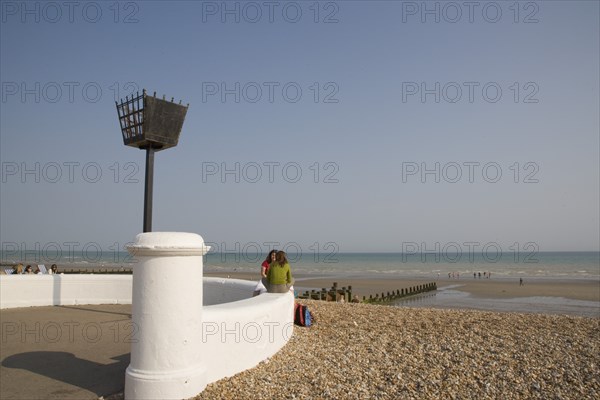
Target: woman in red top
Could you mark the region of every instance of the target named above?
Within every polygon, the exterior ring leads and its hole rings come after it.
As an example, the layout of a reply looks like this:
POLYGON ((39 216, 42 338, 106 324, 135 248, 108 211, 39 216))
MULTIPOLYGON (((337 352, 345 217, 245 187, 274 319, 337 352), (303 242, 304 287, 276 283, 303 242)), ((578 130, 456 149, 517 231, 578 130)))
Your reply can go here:
POLYGON ((274 262, 276 258, 276 255, 277 251, 275 250, 271 250, 264 261, 263 262, 261 266, 261 277, 266 278, 270 263, 274 262))
POLYGON ((266 258, 263 262, 261 266, 261 280, 258 282, 253 295, 256 296, 260 294, 268 291, 267 273, 269 269, 271 263, 275 261, 277 250, 271 250, 268 254, 266 258))

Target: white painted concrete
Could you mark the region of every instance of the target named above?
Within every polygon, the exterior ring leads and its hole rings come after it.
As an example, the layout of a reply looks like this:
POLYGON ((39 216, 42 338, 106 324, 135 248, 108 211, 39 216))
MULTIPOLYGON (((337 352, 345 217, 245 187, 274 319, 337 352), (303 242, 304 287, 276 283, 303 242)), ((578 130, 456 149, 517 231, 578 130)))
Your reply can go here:
POLYGON ((204 307, 203 324, 203 357, 207 360, 212 360, 206 372, 207 384, 253 367, 276 353, 286 344, 293 334, 293 311, 294 299, 292 293, 282 294, 265 294, 246 300, 204 307))
POLYGON ((202 346, 203 283, 202 276, 203 256, 208 250, 200 236, 195 234, 171 232, 150 232, 138 234, 133 244, 126 248, 138 261, 133 268, 132 313, 132 322, 138 329, 137 341, 132 342, 130 364, 126 370, 125 385, 125 399, 147 399, 151 398, 172 399, 191 398, 206 387, 206 364, 203 359, 202 346))
POLYGON ((234 302, 251 298, 257 282, 244 280, 225 278, 206 277, 203 281, 204 303, 203 301, 204 306, 208 306, 225 303, 234 302))
POLYGON ((83 275, 71 274, 65 275, 59 274, 57 275, 0 275, 0 309, 23 307, 42 306, 65 305, 100 304, 130 304, 132 296, 132 275, 83 275))
MULTIPOLYGON (((61 274, 57 275, 0 275, 0 309, 37 306, 103 304, 132 304, 132 275, 115 275, 103 274, 99 275, 83 274, 61 274)), ((257 282, 236 279, 216 278, 203 278, 203 305, 207 306, 249 299, 252 295, 257 282)))

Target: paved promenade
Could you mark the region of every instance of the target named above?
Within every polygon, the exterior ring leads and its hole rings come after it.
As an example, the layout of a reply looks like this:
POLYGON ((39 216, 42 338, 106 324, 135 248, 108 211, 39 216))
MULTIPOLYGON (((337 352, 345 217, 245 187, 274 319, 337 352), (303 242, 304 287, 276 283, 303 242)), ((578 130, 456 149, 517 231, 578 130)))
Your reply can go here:
POLYGON ((0 399, 6 400, 15 399, 95 399, 122 391, 124 387, 125 371, 129 363, 131 341, 136 337, 131 320, 131 305, 88 305, 84 306, 62 306, 9 309, 0 311, 1 338, 0 347, 0 399))

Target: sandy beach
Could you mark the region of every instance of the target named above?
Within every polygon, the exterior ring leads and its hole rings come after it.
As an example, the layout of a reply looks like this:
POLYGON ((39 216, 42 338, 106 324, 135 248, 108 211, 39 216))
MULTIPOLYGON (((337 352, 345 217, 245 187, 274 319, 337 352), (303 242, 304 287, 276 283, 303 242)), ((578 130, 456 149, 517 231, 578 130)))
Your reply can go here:
POLYGON ((290 342, 271 359, 250 370, 209 385, 196 399, 333 398, 363 399, 456 398, 492 398, 515 399, 543 398, 564 399, 597 399, 600 394, 600 351, 598 339, 600 335, 600 319, 534 314, 498 313, 469 310, 442 310, 388 307, 379 305, 330 303, 319 301, 301 301, 309 306, 317 322, 310 328, 295 328, 290 342))
MULTIPOLYGON (((393 303, 400 306, 407 305, 413 307, 459 309, 478 309, 491 311, 532 312, 550 314, 564 314, 595 317, 600 317, 600 282, 592 279, 561 279, 525 278, 521 286, 518 278, 504 278, 478 279, 468 278, 452 279, 444 278, 436 280, 410 279, 395 276, 377 277, 352 277, 318 276, 297 274, 295 288, 298 293, 313 289, 330 288, 335 281, 339 288, 352 286, 352 293, 358 295, 360 299, 372 295, 384 293, 432 282, 437 282, 437 291, 403 299, 393 303)), ((216 276, 252 280, 258 280, 258 274, 231 272, 229 273, 206 273, 207 276, 216 276)))
MULTIPOLYGON (((598 304, 598 285, 592 281, 564 280, 527 280, 523 286, 508 280, 472 280, 443 279, 438 282, 439 291, 408 299, 398 307, 380 305, 298 300, 308 305, 316 321, 311 328, 295 327, 290 341, 272 358, 251 369, 209 385, 196 399, 337 398, 409 399, 414 398, 595 399, 600 395, 600 316, 583 317, 567 312, 552 315, 557 309, 530 311, 527 299, 539 297, 556 299, 559 304, 571 301, 598 304), (463 307, 447 299, 441 301, 448 306, 429 307, 429 300, 443 297, 456 289, 464 290, 472 301, 463 307), (496 307, 503 302, 516 300, 516 310, 525 308, 529 312, 516 312, 496 307), (495 311, 477 310, 473 302, 483 304, 495 311)), ((96 353, 88 343, 55 343, 63 356, 70 352, 87 367, 99 368, 114 379, 109 386, 117 390, 121 386, 129 347, 123 338, 115 348, 113 326, 130 322, 131 305, 106 305, 83 307, 57 307, 2 311, 3 322, 30 318, 35 321, 60 321, 51 313, 66 312, 62 318, 86 322, 79 313, 92 321, 98 315, 105 319, 107 345, 114 354, 96 353)), ((348 278, 336 280, 339 287, 352 285, 356 293, 380 292, 425 283, 421 280, 348 278)), ((3 377, 3 390, 13 386, 12 393, 22 393, 20 377, 30 377, 31 366, 21 372, 23 365, 3 361, 2 368, 9 368, 12 378, 3 377)), ((25 351, 46 351, 19 340, 20 335, 12 335, 13 345, 2 346, 3 358, 25 351)), ((54 382, 51 375, 36 383, 31 390, 51 384, 73 383, 84 391, 94 391, 92 382, 78 378, 71 382, 63 377, 54 382)), ((331 276, 323 277, 296 275, 297 287, 331 287, 331 276)), ((205 275, 256 280, 258 274, 208 273, 205 275)), ((106 392, 105 399, 123 399, 123 393, 106 392)), ((125 335, 128 331, 121 329, 118 334, 125 335)))
MULTIPOLYGON (((547 280, 537 279, 525 280, 521 287, 518 279, 466 279, 444 279, 436 280, 439 289, 450 286, 479 298, 506 298, 540 296, 562 297, 576 300, 595 301, 600 301, 600 283, 589 280, 547 280)), ((338 287, 351 285, 354 292, 360 297, 372 294, 390 291, 431 282, 433 280, 424 280, 393 278, 387 278, 353 279, 338 280, 338 287)), ((300 279, 295 286, 325 287, 329 288, 332 284, 331 279, 300 279)))
MULTIPOLYGON (((572 279, 558 280, 560 279, 525 278, 522 287, 518 278, 475 279, 471 278, 451 279, 410 279, 399 277, 354 278, 318 277, 301 275, 295 275, 296 282, 295 286, 298 290, 330 288, 334 282, 338 282, 338 287, 352 286, 353 292, 361 297, 383 292, 391 291, 431 282, 437 282, 439 288, 451 286, 479 298, 506 298, 540 296, 560 297, 577 300, 592 301, 600 301, 600 282, 594 280, 572 279)), ((237 279, 254 280, 258 281, 259 274, 233 272, 227 273, 216 273, 206 272, 204 276, 221 277, 229 277, 237 279)))

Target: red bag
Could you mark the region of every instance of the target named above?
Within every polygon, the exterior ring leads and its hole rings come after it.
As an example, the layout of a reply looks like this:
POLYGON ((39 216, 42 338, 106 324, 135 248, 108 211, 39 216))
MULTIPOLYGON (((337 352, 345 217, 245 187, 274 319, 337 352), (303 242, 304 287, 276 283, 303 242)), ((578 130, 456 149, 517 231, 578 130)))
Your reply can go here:
POLYGON ((300 304, 296 303, 294 309, 294 324, 305 327, 311 327, 313 318, 307 306, 300 304))

